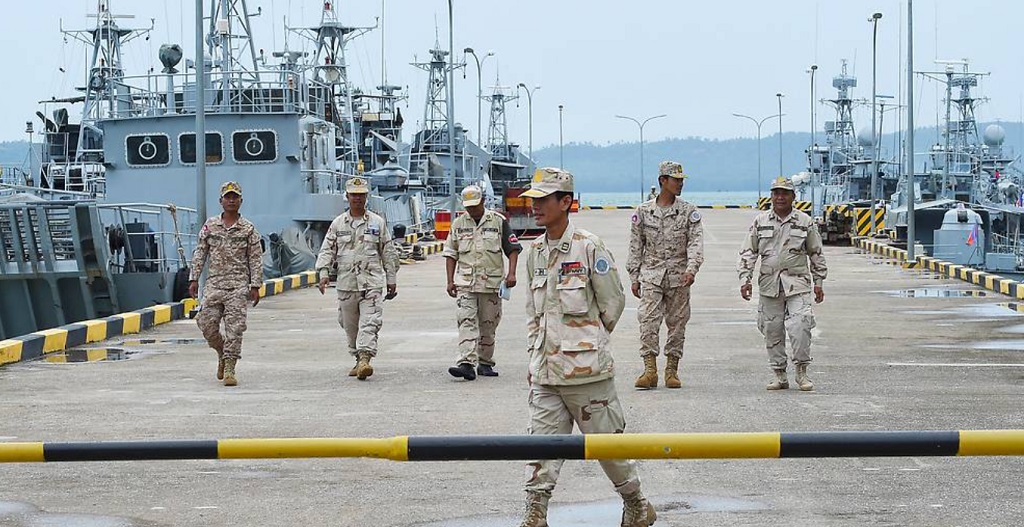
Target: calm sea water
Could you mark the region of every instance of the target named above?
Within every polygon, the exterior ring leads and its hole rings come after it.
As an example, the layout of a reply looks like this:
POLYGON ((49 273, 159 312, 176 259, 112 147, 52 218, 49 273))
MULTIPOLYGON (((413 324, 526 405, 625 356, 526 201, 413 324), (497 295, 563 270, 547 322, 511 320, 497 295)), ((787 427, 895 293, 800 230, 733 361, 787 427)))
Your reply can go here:
MULTIPOLYGON (((756 191, 736 192, 688 192, 684 191, 681 198, 696 205, 752 205, 756 203, 758 195, 756 191)), ((581 206, 637 206, 640 202, 639 193, 635 192, 581 192, 580 197, 581 206)))

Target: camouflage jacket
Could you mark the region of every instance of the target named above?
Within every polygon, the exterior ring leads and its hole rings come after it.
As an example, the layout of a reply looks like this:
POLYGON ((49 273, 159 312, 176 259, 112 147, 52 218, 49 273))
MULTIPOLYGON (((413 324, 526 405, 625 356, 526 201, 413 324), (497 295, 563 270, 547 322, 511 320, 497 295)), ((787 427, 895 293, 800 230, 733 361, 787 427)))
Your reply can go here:
POLYGON ((529 368, 534 382, 544 385, 577 385, 595 382, 614 377, 614 366, 609 344, 610 335, 623 312, 625 301, 623 289, 613 257, 598 237, 582 229, 578 229, 570 222, 562 238, 556 241, 549 241, 543 236, 532 242, 527 254, 527 269, 531 290, 527 298, 529 368))
POLYGON ((761 259, 758 287, 761 295, 771 297, 795 295, 812 291, 812 286, 820 286, 827 276, 827 267, 822 251, 822 241, 817 227, 811 217, 804 212, 794 209, 787 218, 779 218, 772 209, 757 214, 742 245, 738 265, 739 278, 742 284, 751 283, 757 259, 761 259))
POLYGON ((686 273, 697 274, 704 260, 703 249, 703 231, 701 214, 693 204, 677 199, 670 207, 659 207, 655 201, 647 201, 640 205, 631 219, 632 223, 628 258, 626 267, 632 283, 648 283, 666 287, 678 287, 682 285, 682 276, 686 273))
POLYGON ((353 219, 347 211, 336 218, 330 226, 321 247, 315 266, 320 278, 328 276, 331 266, 337 263, 338 276, 336 286, 339 291, 363 291, 383 288, 389 284, 395 284, 399 263, 398 253, 392 242, 392 237, 384 218, 368 210, 362 218, 353 219))
POLYGON ((189 280, 198 281, 204 265, 209 262, 208 276, 205 286, 217 289, 234 289, 246 287, 261 288, 263 280, 261 237, 254 225, 242 216, 232 227, 226 227, 220 215, 209 218, 202 227, 192 259, 189 280))
POLYGON ((472 292, 497 292, 504 276, 504 264, 502 253, 520 252, 522 248, 504 216, 496 212, 487 210, 477 223, 468 213, 459 215, 452 223, 451 232, 445 244, 443 255, 456 261, 457 265, 454 283, 458 288, 472 292))

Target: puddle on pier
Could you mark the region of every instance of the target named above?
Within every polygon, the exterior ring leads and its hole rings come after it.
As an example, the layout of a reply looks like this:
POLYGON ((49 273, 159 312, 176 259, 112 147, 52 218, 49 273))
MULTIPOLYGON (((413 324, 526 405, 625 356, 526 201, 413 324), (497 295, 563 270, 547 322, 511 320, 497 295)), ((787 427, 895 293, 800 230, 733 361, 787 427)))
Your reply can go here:
POLYGON ((892 290, 882 291, 880 292, 893 297, 906 298, 973 298, 986 297, 993 293, 984 290, 968 289, 956 289, 932 287, 892 290))
POLYGON ((982 341, 954 344, 928 344, 920 346, 925 348, 940 349, 961 348, 982 351, 1024 351, 1024 340, 1012 339, 994 340, 982 341))
POLYGON ((55 363, 77 363, 110 362, 141 358, 167 352, 167 350, 150 348, 149 345, 183 345, 196 344, 205 341, 195 338, 181 338, 159 339, 147 338, 149 339, 129 339, 118 342, 110 347, 84 348, 77 348, 46 354, 43 358, 44 362, 55 363))
MULTIPOLYGON (((655 497, 651 501, 655 506, 659 522, 666 521, 688 514, 704 512, 741 512, 767 510, 768 506, 759 502, 714 496, 686 496, 655 497)), ((604 501, 562 505, 552 502, 548 515, 549 524, 564 527, 589 527, 619 524, 622 512, 622 500, 614 499, 604 501)), ((437 522, 412 524, 412 527, 506 527, 517 522, 522 518, 494 514, 445 520, 437 522)))

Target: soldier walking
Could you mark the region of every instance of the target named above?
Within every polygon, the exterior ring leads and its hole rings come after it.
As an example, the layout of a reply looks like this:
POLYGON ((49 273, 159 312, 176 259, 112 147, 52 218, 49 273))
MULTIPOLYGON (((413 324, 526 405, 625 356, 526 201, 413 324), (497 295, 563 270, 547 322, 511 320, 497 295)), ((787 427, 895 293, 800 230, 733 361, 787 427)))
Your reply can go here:
POLYGON ((778 177, 771 187, 772 209, 757 214, 741 248, 738 265, 741 297, 748 301, 752 295, 751 283, 756 261, 760 258, 758 328, 764 336, 770 364, 776 378, 767 386, 768 390, 788 389, 786 339, 788 332, 792 353, 791 359, 796 367, 796 382, 802 391, 813 391, 813 384, 806 373, 810 358, 811 330, 816 326, 811 303, 822 303, 824 296, 822 285, 827 273, 820 234, 814 220, 806 214, 793 208, 795 189, 790 179, 778 177))
MULTIPOLYGON (((553 167, 538 170, 529 190, 522 195, 533 199, 532 211, 537 225, 545 228, 545 234, 530 244, 527 254, 527 275, 530 280, 530 292, 527 296, 529 370, 527 379, 529 383, 530 434, 570 434, 575 424, 583 434, 625 432, 625 420, 614 384, 614 369, 609 339, 624 309, 624 293, 612 255, 597 236, 576 227, 569 219, 574 190, 573 175, 553 167)), ((624 501, 621 527, 646 527, 654 523, 656 516, 654 508, 643 495, 634 464, 625 460, 606 460, 599 463, 624 501)), ((548 504, 564 460, 540 460, 528 464, 527 510, 519 527, 547 527, 548 504)))
POLYGON ((627 268, 631 281, 632 294, 640 300, 638 315, 641 345, 640 354, 644 362, 644 371, 636 381, 635 388, 652 389, 658 386, 658 375, 656 358, 660 351, 659 332, 664 318, 668 332, 664 350, 667 360, 664 376, 666 388, 681 388, 681 382, 678 376, 678 366, 683 354, 686 326, 690 317, 690 288, 703 262, 703 230, 701 216, 695 205, 679 199, 686 177, 681 164, 670 161, 660 162, 658 180, 661 190, 656 199, 642 203, 633 215, 627 268))
POLYGON ((203 224, 191 263, 189 293, 194 299, 200 290, 198 281, 204 267, 209 261, 208 276, 204 286, 201 308, 195 320, 208 344, 218 355, 217 380, 223 380, 225 386, 237 386, 236 364, 240 357, 249 300, 255 308, 260 299, 259 292, 263 279, 261 237, 253 224, 241 216, 242 190, 238 183, 230 180, 221 186, 219 199, 223 212, 218 216, 211 217, 203 224), (220 328, 223 321, 223 334, 220 328))
POLYGON ((397 294, 396 277, 399 265, 398 255, 385 221, 382 217, 366 209, 369 185, 366 179, 353 176, 345 183, 349 209, 333 220, 324 239, 315 266, 319 276, 319 290, 323 294, 327 288, 331 268, 337 263, 338 322, 346 333, 349 353, 356 358, 356 364, 347 374, 363 381, 374 373, 370 363, 377 353, 378 333, 382 325, 382 305, 384 300, 394 298, 397 294), (381 291, 386 288, 386 297, 381 291))
POLYGON ((509 289, 515 286, 518 256, 522 249, 506 218, 497 212, 484 209, 482 189, 474 184, 465 188, 461 195, 466 214, 459 215, 453 222, 443 253, 446 258, 447 294, 457 300, 457 318, 459 333, 459 348, 455 366, 448 369, 450 375, 472 381, 478 376, 498 376, 493 358, 496 329, 502 317, 502 301, 498 293, 502 284, 509 289), (505 272, 502 252, 509 259, 509 266, 505 272))

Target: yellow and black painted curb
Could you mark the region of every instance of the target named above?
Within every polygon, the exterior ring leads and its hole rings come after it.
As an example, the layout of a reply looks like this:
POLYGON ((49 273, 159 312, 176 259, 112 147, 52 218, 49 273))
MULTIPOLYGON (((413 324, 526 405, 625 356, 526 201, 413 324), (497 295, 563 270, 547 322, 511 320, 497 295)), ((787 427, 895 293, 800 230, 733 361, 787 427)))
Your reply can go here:
POLYGON ((422 250, 422 254, 425 255, 437 254, 443 251, 445 243, 444 241, 433 241, 435 242, 420 243, 419 246, 422 250))
POLYGON ((907 254, 905 250, 891 247, 885 244, 873 241, 868 238, 855 238, 855 245, 862 250, 890 258, 914 268, 931 271, 946 277, 964 281, 1016 299, 1024 299, 1024 283, 963 265, 955 264, 927 256, 916 256, 912 266, 907 260, 907 254))
MULTIPOLYGON (((123 335, 134 334, 154 326, 189 317, 199 304, 195 299, 188 298, 178 302, 158 305, 99 319, 87 320, 0 341, 0 365, 35 360, 49 354, 123 335)), ((260 297, 273 296, 287 291, 317 285, 316 272, 308 271, 279 278, 265 280, 259 290, 260 297)))
MULTIPOLYGON (((698 205, 697 209, 753 209, 755 206, 750 205, 724 204, 719 205, 698 205)), ((637 206, 581 206, 580 210, 636 210, 637 206)))
POLYGON ((94 320, 88 320, 54 328, 35 332, 10 339, 0 341, 0 366, 7 364, 38 359, 49 353, 62 351, 81 345, 100 341, 117 336, 137 333, 153 326, 184 318, 198 303, 192 298, 173 303, 158 305, 143 309, 94 320))
MULTIPOLYGON (((810 213, 813 207, 813 203, 810 201, 805 201, 799 200, 793 202, 793 208, 802 211, 806 213, 810 213)), ((757 206, 758 210, 767 210, 771 208, 771 197, 762 197, 758 199, 757 206)))
POLYGON ((85 442, 42 442, 0 443, 0 463, 32 462, 134 461, 204 459, 331 458, 373 458, 400 461, 494 461, 550 459, 606 460, 617 459, 705 459, 966 456, 1024 456, 1024 430, 957 430, 951 431, 868 431, 812 432, 543 435, 507 436, 400 436, 389 438, 290 438, 85 442))

